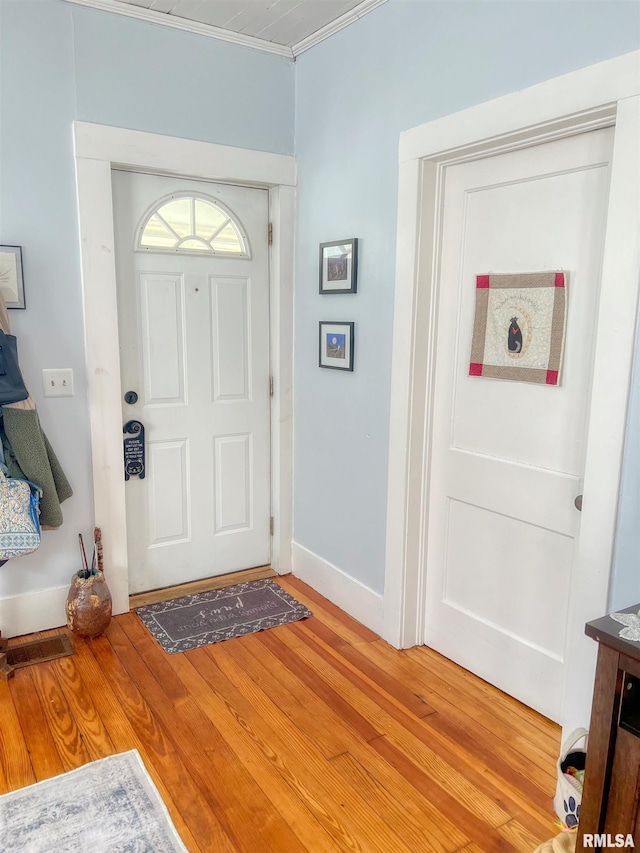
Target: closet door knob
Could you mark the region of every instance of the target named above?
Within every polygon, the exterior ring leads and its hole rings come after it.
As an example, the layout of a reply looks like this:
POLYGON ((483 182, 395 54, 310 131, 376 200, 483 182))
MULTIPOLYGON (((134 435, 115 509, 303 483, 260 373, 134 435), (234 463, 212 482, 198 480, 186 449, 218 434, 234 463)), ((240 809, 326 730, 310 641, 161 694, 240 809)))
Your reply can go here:
POLYGON ((582 511, 583 496, 582 494, 575 497, 574 504, 575 506, 578 511, 582 511))

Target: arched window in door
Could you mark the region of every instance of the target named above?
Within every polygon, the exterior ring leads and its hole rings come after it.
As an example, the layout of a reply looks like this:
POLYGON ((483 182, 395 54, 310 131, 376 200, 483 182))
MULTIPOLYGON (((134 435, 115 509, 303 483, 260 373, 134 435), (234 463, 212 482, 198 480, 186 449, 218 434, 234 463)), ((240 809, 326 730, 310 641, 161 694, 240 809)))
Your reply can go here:
POLYGON ((231 211, 215 199, 202 195, 186 193, 176 193, 162 199, 151 211, 147 212, 139 229, 136 250, 141 251, 250 258, 248 239, 241 224, 231 211))

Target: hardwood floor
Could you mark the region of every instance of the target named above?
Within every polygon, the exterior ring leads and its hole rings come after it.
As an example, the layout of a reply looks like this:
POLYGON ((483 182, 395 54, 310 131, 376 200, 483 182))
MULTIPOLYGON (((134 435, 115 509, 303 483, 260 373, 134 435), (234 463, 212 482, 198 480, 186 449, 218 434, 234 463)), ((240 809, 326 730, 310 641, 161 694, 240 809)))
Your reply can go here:
POLYGON ((106 636, 86 642, 73 637, 76 655, 19 670, 12 681, 0 684, 0 790, 5 793, 113 753, 137 748, 154 780, 188 849, 194 853, 368 851, 387 853, 530 851, 558 831, 552 808, 555 759, 559 750, 559 727, 425 647, 399 652, 291 575, 278 582, 315 612, 312 619, 177 655, 164 654, 134 613, 114 618, 106 636))

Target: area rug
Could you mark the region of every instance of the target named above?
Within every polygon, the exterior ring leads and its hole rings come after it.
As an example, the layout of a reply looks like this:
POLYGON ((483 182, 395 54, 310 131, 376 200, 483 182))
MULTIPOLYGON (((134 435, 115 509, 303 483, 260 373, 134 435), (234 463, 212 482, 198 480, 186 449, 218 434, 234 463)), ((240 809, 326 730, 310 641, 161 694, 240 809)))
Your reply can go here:
POLYGON ((72 771, 0 796, 0 850, 15 853, 137 853, 188 853, 171 821, 169 814, 136 749, 89 763, 72 771))
POLYGON ((218 590, 191 595, 165 602, 144 606, 137 610, 138 615, 165 651, 173 654, 264 630, 299 620, 313 615, 309 610, 269 578, 239 584, 218 590))

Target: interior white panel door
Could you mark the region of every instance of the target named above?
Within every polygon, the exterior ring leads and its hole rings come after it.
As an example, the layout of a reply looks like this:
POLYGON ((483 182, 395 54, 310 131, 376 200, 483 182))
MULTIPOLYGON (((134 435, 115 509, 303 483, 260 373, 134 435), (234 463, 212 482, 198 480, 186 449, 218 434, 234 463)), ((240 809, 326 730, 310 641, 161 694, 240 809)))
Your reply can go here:
POLYGON ((129 573, 131 593, 169 586, 270 563, 270 447, 268 226, 268 193, 263 190, 116 171, 113 176, 122 390, 137 392, 139 401, 131 405, 123 401, 123 421, 138 420, 146 426, 146 478, 132 478, 126 483, 129 573), (139 226, 159 200, 191 193, 226 207, 238 220, 251 248, 249 258, 136 249, 139 226))
POLYGON ((438 282, 438 324, 434 386, 431 470, 425 525, 426 584, 425 643, 554 720, 560 719, 566 622, 581 519, 573 500, 580 494, 585 448, 585 429, 593 360, 593 336, 598 298, 613 132, 605 129, 446 168, 438 282), (567 275, 567 321, 563 367, 559 387, 468 376, 475 307, 475 278, 477 274, 529 272, 563 270, 567 275))

